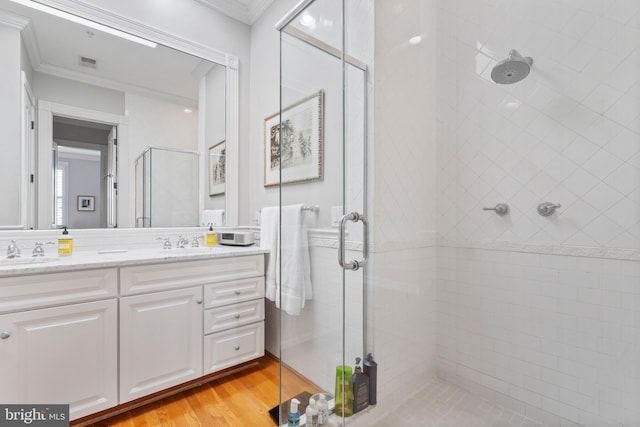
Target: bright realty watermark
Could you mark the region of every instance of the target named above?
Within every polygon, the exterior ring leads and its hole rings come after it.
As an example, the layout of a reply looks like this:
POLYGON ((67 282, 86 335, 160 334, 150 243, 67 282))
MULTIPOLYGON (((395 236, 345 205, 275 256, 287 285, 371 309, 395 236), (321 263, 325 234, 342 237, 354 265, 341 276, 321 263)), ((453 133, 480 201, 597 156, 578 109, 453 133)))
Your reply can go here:
POLYGON ((4 405, 0 404, 0 427, 34 426, 35 427, 69 427, 69 404, 36 405, 22 405, 18 404, 4 405))

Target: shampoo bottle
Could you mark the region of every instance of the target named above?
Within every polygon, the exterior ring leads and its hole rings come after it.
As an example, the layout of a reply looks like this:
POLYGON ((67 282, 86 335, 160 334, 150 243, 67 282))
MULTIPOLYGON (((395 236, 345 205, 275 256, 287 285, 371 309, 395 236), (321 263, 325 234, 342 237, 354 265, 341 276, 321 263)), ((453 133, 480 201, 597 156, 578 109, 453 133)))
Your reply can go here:
POLYGON ((356 362, 355 371, 352 377, 353 389, 353 412, 357 413, 368 407, 369 403, 369 384, 370 380, 368 376, 362 372, 360 364, 361 358, 357 357, 356 362))
POLYGON ((209 224, 209 229, 206 234, 206 246, 216 246, 217 242, 217 234, 214 232, 212 223, 209 224))
POLYGON ((309 397, 309 402, 306 408, 305 413, 305 427, 318 427, 318 408, 317 410, 315 399, 309 397))
POLYGON ((363 364, 364 366, 364 372, 369 378, 369 405, 376 405, 377 401, 377 363, 373 360, 373 356, 370 352, 363 364))
POLYGON ((61 237, 58 238, 58 256, 68 256, 72 254, 73 248, 73 240, 68 231, 66 225, 61 237))
POLYGON ((337 415, 347 417, 353 415, 353 400, 352 377, 352 368, 349 366, 337 366, 336 369, 335 400, 335 404, 333 412, 337 415))
POLYGON ((298 399, 294 398, 290 402, 290 407, 288 417, 288 427, 300 427, 300 413, 298 407, 300 403, 298 399))

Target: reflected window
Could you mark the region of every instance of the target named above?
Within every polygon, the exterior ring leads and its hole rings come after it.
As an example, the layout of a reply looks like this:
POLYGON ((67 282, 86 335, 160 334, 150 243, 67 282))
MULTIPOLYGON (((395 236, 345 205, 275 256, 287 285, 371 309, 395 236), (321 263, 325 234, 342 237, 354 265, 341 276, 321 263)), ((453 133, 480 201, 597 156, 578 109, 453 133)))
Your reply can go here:
POLYGON ((67 190, 68 186, 67 182, 68 172, 68 163, 63 161, 59 161, 55 173, 55 226, 60 227, 67 223, 67 190))

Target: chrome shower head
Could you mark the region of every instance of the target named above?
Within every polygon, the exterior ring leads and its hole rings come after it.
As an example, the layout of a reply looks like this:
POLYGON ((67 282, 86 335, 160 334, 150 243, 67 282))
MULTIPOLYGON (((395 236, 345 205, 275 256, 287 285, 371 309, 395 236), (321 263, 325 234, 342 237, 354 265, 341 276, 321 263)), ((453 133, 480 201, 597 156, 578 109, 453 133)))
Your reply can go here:
POLYGON ((498 63, 493 69, 491 73, 491 77, 494 82, 500 84, 511 84, 523 80, 529 73, 534 60, 530 57, 523 57, 514 49, 509 52, 508 58, 498 63))

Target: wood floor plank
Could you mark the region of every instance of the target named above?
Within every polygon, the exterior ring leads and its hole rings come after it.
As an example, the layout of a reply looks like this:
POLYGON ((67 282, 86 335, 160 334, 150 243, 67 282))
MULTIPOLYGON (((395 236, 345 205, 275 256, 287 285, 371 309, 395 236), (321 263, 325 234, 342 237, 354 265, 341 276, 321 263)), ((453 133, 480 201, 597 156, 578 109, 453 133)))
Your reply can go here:
MULTIPOLYGON (((277 427, 267 412, 278 404, 280 391, 280 367, 278 361, 270 357, 264 357, 258 360, 257 366, 251 366, 244 370, 173 395, 92 424, 99 427, 277 427)), ((317 386, 297 373, 283 366, 284 383, 283 388, 283 396, 288 399, 304 391, 315 393, 319 391, 317 386)))

